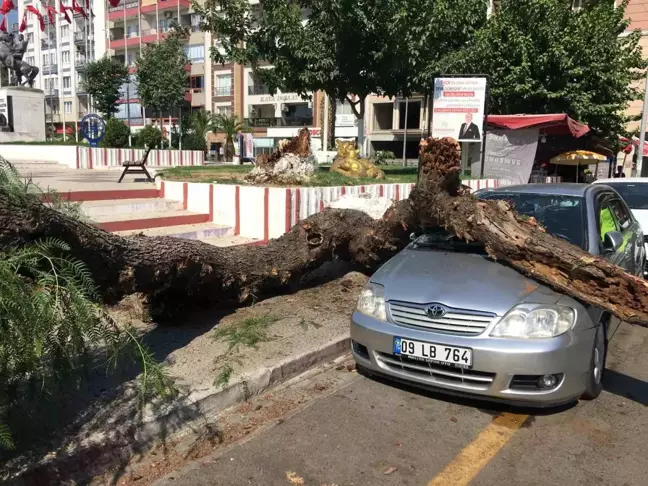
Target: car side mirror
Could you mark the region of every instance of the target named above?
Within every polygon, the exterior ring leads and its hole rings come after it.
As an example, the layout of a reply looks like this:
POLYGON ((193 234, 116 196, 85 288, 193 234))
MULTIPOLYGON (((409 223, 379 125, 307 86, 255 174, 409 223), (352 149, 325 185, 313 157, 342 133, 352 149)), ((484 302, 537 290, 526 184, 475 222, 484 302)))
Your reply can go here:
POLYGON ((614 252, 618 250, 623 244, 623 235, 619 232, 615 231, 611 231, 606 233, 603 240, 603 248, 605 252, 614 252))

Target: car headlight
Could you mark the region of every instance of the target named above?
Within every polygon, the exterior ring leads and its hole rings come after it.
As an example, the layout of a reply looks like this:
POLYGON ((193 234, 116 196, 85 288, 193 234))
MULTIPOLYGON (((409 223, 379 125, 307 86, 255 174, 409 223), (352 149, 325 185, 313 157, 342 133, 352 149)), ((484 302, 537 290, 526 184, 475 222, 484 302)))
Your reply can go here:
POLYGON ((368 283, 365 287, 360 295, 357 306, 357 310, 362 313, 376 318, 383 321, 386 321, 386 312, 384 296, 384 287, 380 285, 372 283, 368 283))
POLYGON ((494 337, 519 338, 528 339, 550 338, 558 336, 570 330, 574 324, 576 316, 574 309, 562 306, 556 306, 525 304, 517 305, 503 317, 494 327, 490 335, 494 337))

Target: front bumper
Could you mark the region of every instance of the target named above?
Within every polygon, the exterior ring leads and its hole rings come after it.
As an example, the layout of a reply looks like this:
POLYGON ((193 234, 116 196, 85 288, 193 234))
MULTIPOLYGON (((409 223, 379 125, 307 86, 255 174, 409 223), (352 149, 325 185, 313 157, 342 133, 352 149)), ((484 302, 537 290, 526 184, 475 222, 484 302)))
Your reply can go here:
POLYGON ((357 363, 372 372, 417 385, 444 390, 454 394, 478 396, 482 398, 532 406, 549 406, 569 402, 581 396, 585 389, 589 371, 595 329, 590 327, 580 332, 569 332, 554 339, 522 340, 488 337, 488 331, 480 336, 462 336, 438 333, 427 330, 407 327, 380 321, 355 311, 352 317, 351 329, 352 353, 357 363), (445 345, 471 348, 473 352, 473 367, 468 370, 411 360, 393 355, 393 336, 445 345), (520 382, 513 382, 514 377, 546 374, 562 375, 558 385, 550 390, 518 386, 520 382))

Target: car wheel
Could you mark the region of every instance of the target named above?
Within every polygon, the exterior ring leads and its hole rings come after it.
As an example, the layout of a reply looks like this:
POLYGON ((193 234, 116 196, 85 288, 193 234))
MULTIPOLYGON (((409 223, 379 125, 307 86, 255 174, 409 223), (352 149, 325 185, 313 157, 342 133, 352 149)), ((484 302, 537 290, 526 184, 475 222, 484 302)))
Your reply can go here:
POLYGON ((605 323, 601 322, 597 328, 593 346, 590 367, 587 382, 586 389, 581 398, 587 400, 593 400, 599 396, 602 390, 602 381, 605 368, 607 348, 606 331, 605 323))

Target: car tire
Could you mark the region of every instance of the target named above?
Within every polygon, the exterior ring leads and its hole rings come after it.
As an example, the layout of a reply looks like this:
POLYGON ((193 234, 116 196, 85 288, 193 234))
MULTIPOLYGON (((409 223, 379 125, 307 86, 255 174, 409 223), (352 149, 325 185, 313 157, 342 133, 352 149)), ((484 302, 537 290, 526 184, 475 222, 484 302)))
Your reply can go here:
POLYGON ((603 388, 602 382, 605 369, 607 350, 607 344, 606 327, 605 322, 601 322, 597 327, 593 345, 592 353, 585 391, 580 398, 587 400, 592 400, 597 398, 600 394, 603 388))

